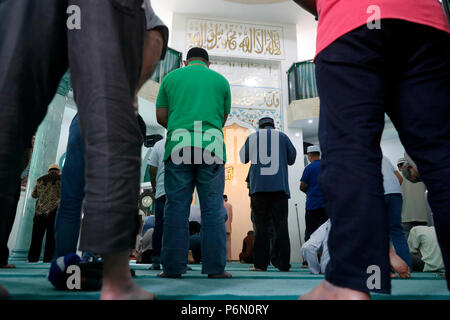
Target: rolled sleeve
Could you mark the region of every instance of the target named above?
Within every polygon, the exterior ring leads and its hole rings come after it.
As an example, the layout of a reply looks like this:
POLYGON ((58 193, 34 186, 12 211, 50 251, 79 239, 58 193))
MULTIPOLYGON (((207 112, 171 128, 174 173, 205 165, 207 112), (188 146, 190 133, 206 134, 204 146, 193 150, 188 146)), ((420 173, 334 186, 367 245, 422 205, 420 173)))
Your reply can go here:
POLYGON ((161 58, 161 60, 163 60, 166 54, 168 46, 169 31, 167 27, 164 23, 155 13, 151 5, 151 4, 150 0, 144 0, 143 7, 145 11, 146 19, 147 30, 155 30, 160 32, 163 38, 164 42, 161 58))

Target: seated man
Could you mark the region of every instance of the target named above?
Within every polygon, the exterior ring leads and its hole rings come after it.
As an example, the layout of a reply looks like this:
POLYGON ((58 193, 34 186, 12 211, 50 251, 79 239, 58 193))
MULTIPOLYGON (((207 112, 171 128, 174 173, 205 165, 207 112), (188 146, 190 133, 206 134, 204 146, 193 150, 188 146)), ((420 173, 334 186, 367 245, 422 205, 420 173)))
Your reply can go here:
POLYGON ((150 227, 152 228, 147 229, 142 239, 140 244, 140 248, 139 248, 142 255, 141 258, 140 263, 147 264, 152 263, 152 259, 153 247, 152 240, 154 229, 154 227, 150 227))
POLYGON ((191 263, 196 264, 200 264, 202 259, 201 250, 201 238, 200 234, 201 230, 201 225, 199 222, 195 221, 190 221, 189 224, 189 230, 190 234, 189 243, 189 249, 192 253, 192 261, 188 262, 191 263))
POLYGON ((426 272, 444 272, 445 270, 441 251, 437 239, 435 228, 427 226, 417 226, 412 228, 408 239, 408 243, 412 257, 413 263, 412 265, 413 271, 426 272))
POLYGON ((301 248, 304 259, 307 261, 311 273, 316 274, 325 273, 326 268, 329 261, 330 260, 327 243, 331 225, 330 218, 325 223, 320 226, 310 237, 309 239, 301 248), (322 255, 319 264, 318 254, 321 248, 322 250, 322 255))
POLYGON ((247 236, 244 238, 243 243, 242 251, 239 255, 239 259, 241 263, 253 263, 253 252, 254 236, 254 232, 252 231, 248 231, 247 236))

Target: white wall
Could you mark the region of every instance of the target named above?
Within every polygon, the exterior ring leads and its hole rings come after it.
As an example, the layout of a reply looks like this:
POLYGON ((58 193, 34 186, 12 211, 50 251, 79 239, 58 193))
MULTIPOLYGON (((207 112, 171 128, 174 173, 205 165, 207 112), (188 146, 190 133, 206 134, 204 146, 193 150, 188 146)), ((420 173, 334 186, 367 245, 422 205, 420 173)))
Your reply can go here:
POLYGON ((398 159, 403 158, 405 150, 398 137, 397 135, 397 137, 393 137, 382 139, 381 144, 380 144, 384 155, 388 158, 389 158, 391 162, 394 166, 396 169, 396 166, 398 159))
POLYGON ((304 243, 305 231, 305 209, 306 197, 299 189, 301 175, 304 169, 303 138, 302 130, 297 128, 289 128, 284 131, 289 137, 291 141, 294 145, 297 151, 297 156, 295 164, 289 167, 289 185, 291 196, 289 203, 289 212, 288 219, 289 233, 291 245, 291 262, 298 262, 302 261, 300 247, 304 243), (298 225, 300 228, 301 237, 300 238, 298 225))
POLYGON ((316 47, 317 26, 317 22, 311 14, 303 19, 302 18, 296 27, 297 45, 297 53, 298 51, 297 60, 302 61, 313 59, 315 55, 316 47))
POLYGON ((165 8, 164 1, 165 0, 159 0, 155 1, 155 0, 151 2, 153 10, 154 10, 156 14, 165 24, 168 27, 169 31, 169 46, 171 46, 172 32, 172 30, 173 12, 165 8))
MULTIPOLYGON (((403 158, 405 150, 399 139, 398 135, 390 129, 384 131, 380 145, 383 153, 387 158, 389 158, 393 165, 396 166, 398 159, 403 158)), ((319 143, 318 137, 313 137, 309 138, 306 138, 305 141, 318 145, 319 143)))

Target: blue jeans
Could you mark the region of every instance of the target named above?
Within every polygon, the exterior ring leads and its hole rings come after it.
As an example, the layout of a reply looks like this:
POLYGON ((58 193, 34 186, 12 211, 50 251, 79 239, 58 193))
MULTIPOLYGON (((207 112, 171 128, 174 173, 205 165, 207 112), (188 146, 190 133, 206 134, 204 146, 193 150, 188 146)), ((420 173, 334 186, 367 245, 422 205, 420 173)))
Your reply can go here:
POLYGON ((401 194, 388 194, 384 196, 386 204, 388 216, 389 224, 389 235, 396 252, 411 268, 412 266, 412 262, 408 244, 406 238, 401 222, 401 215, 403 200, 401 194))
POLYGON ((152 238, 152 245, 153 249, 152 258, 152 262, 156 263, 160 262, 161 251, 163 235, 164 211, 166 200, 166 196, 164 195, 155 200, 155 225, 154 232, 152 238))
POLYGON ((199 196, 202 220, 201 229, 202 274, 220 274, 224 272, 226 261, 226 238, 225 223, 227 216, 223 203, 224 181, 224 164, 209 165, 205 164, 185 164, 175 165, 169 158, 165 163, 165 188, 167 200, 165 206, 163 240, 161 258, 164 272, 170 275, 186 273, 187 268, 189 241, 189 223, 190 207, 195 186, 199 196))
POLYGON ((72 253, 76 253, 80 229, 82 205, 84 196, 85 176, 85 147, 80 132, 79 119, 77 114, 72 121, 69 130, 69 136, 66 157, 61 177, 61 184, 60 205, 56 213, 55 230, 55 238, 56 244, 54 258, 67 255, 72 253))

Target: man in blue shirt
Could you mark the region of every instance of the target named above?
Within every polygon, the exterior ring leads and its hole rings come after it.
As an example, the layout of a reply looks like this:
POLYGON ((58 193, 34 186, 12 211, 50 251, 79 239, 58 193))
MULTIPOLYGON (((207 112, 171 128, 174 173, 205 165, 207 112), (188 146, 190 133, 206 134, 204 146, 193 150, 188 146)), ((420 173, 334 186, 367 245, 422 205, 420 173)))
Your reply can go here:
POLYGON ((290 271, 290 243, 287 220, 288 216, 288 201, 290 194, 288 179, 288 166, 294 165, 296 157, 296 150, 288 137, 283 133, 275 129, 273 118, 266 117, 259 120, 259 131, 250 135, 246 141, 240 152, 241 162, 247 163, 251 160, 250 181, 251 206, 255 218, 256 230, 254 248, 254 267, 251 271, 266 271, 271 261, 270 252, 270 238, 269 233, 270 221, 272 218, 275 234, 275 246, 277 254, 276 259, 272 259, 272 264, 281 271, 290 271))
POLYGON ((305 242, 309 240, 310 236, 323 224, 328 220, 328 216, 325 211, 324 207, 324 203, 318 181, 320 173, 320 149, 316 146, 309 146, 307 150, 307 154, 310 164, 305 167, 303 174, 301 178, 300 190, 306 194, 306 206, 305 221, 306 225, 305 242))

